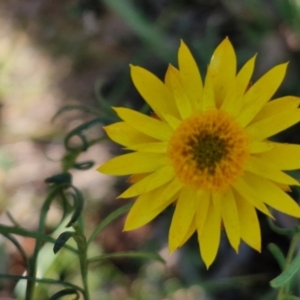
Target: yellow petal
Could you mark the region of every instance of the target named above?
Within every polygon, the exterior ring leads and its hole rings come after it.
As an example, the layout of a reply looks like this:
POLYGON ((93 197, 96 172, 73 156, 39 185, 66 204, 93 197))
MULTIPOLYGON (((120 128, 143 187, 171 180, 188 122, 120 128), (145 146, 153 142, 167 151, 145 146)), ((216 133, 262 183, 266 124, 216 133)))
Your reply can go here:
POLYGON ((131 66, 131 76, 135 86, 143 98, 161 119, 163 118, 162 115, 163 112, 167 112, 175 116, 179 117, 178 111, 175 104, 171 94, 162 81, 161 81, 154 75, 150 72, 143 68, 136 66, 131 66))
POLYGON ((252 173, 271 180, 277 182, 289 185, 298 185, 299 187, 299 184, 295 179, 281 171, 275 164, 273 161, 259 158, 254 156, 251 156, 248 160, 247 164, 245 168, 248 172, 252 173))
POLYGON ((162 192, 161 192, 152 200, 153 204, 152 210, 157 210, 161 208, 159 207, 165 207, 166 203, 168 204, 168 205, 174 201, 178 198, 179 191, 181 190, 183 186, 182 186, 181 182, 179 182, 178 178, 175 177, 174 179, 165 185, 165 187, 162 192))
POLYGON ((264 202, 277 210, 295 217, 300 218, 300 208, 298 204, 277 186, 275 184, 268 180, 252 174, 246 174, 245 179, 250 183, 252 187, 257 193, 264 202))
POLYGON ((139 196, 130 210, 126 219, 124 227, 124 231, 128 231, 133 230, 145 225, 152 220, 170 204, 170 200, 172 196, 164 199, 163 205, 155 206, 154 204, 156 197, 160 195, 163 191, 166 185, 159 188, 139 196))
POLYGON ((260 227, 256 211, 252 204, 239 195, 234 193, 234 196, 236 200, 236 203, 239 216, 240 226, 241 237, 243 241, 244 241, 251 247, 259 252, 261 251, 261 238, 260 227))
POLYGON ((266 140, 267 141, 255 141, 250 144, 250 152, 251 154, 262 153, 266 153, 264 152, 270 153, 268 152, 274 148, 274 147, 273 143, 270 142, 266 140))
POLYGON ((149 175, 151 173, 143 173, 139 174, 134 174, 130 176, 127 180, 127 182, 131 183, 132 184, 137 182, 149 175))
POLYGON ((165 154, 143 153, 136 152, 138 153, 131 153, 119 156, 112 159, 108 161, 98 168, 97 170, 102 173, 110 175, 123 175, 144 173, 151 172, 155 171, 168 163, 168 159, 165 154))
POLYGON ((130 109, 124 108, 118 107, 120 108, 114 108, 120 118, 125 121, 130 125, 137 130, 141 131, 143 133, 152 137, 163 141, 167 141, 171 136, 173 131, 169 125, 161 121, 151 117, 149 117, 136 111, 130 109))
POLYGON ((222 205, 221 210, 221 217, 222 217, 227 236, 231 245, 235 250, 237 253, 240 242, 240 227, 238 213, 235 199, 232 191, 230 188, 224 193, 223 198, 221 204, 222 205))
POLYGON ((217 209, 218 214, 221 214, 221 203, 223 200, 223 193, 219 192, 217 193, 211 193, 212 202, 215 208, 216 211, 217 209))
POLYGON ((192 188, 183 188, 180 193, 172 220, 171 226, 169 232, 169 245, 170 253, 177 249, 184 239, 189 231, 196 212, 196 190, 192 188))
POLYGON ((167 68, 167 72, 166 70, 164 81, 165 85, 167 88, 171 93, 172 95, 172 90, 171 79, 170 75, 171 71, 172 66, 173 67, 170 63, 167 68))
POLYGON ((172 180, 175 175, 173 166, 167 165, 150 174, 136 183, 131 186, 125 191, 120 195, 119 194, 118 198, 130 198, 141 194, 146 193, 159 187, 172 180))
POLYGON ((164 116, 165 121, 168 123, 173 130, 176 130, 179 125, 180 125, 182 121, 179 119, 169 114, 163 114, 164 116))
POLYGON ((198 232, 198 237, 200 246, 200 250, 202 258, 207 268, 210 266, 215 259, 218 249, 220 241, 221 221, 220 216, 213 205, 210 205, 208 209, 206 220, 201 233, 198 232))
POLYGON ((178 60, 179 68, 183 86, 192 104, 195 109, 199 109, 199 100, 201 99, 202 95, 203 86, 201 76, 197 65, 189 49, 183 41, 181 41, 178 53, 178 60))
POLYGON ((226 112, 233 117, 236 117, 238 114, 242 106, 242 98, 237 96, 238 91, 237 82, 235 78, 234 81, 233 79, 228 87, 227 85, 227 90, 226 95, 220 107, 221 110, 226 112))
POLYGON ((238 122, 243 126, 248 125, 263 107, 271 98, 274 94, 282 82, 284 78, 286 72, 287 64, 282 64, 276 66, 269 71, 265 74, 248 90, 243 98, 243 107, 237 119, 238 122))
POLYGON ((249 135, 258 140, 263 140, 276 134, 292 126, 300 121, 300 110, 288 110, 269 117, 261 120, 257 122, 250 124, 246 129, 249 135))
POLYGON ((270 181, 278 187, 285 192, 292 192, 292 191, 289 185, 281 184, 276 182, 270 181))
POLYGON ((179 244, 178 248, 179 248, 185 244, 190 238, 196 230, 196 226, 195 217, 194 218, 190 226, 190 227, 181 243, 179 244))
POLYGON ((265 214, 271 217, 273 217, 272 216, 269 211, 265 205, 260 199, 259 195, 257 193, 249 184, 246 180, 241 177, 240 176, 232 185, 233 190, 235 191, 241 196, 255 207, 265 214))
POLYGON ((208 73, 205 79, 205 81, 203 91, 202 98, 200 102, 200 110, 205 111, 212 109, 216 107, 215 100, 214 90, 213 85, 213 79, 208 69, 208 73))
POLYGON ((174 98, 179 112, 182 119, 184 119, 190 116, 193 110, 192 105, 183 87, 180 76, 179 72, 177 69, 170 65, 168 69, 169 75, 169 80, 174 98))
POLYGON ((228 38, 225 38, 218 46, 214 52, 209 65, 209 70, 208 72, 212 79, 216 104, 217 107, 220 107, 227 94, 227 90, 233 80, 235 80, 236 72, 236 65, 237 65, 235 52, 228 38))
POLYGON ((197 204, 198 202, 196 217, 196 221, 197 231, 200 235, 202 231, 207 217, 209 206, 212 205, 211 200, 211 195, 209 192, 205 191, 201 190, 203 191, 198 191, 197 196, 197 204))
POLYGON ((167 149, 167 142, 152 142, 148 143, 138 144, 131 146, 128 147, 129 149, 141 152, 156 153, 166 153, 167 149))
POLYGON ((235 116, 234 117, 238 115, 242 107, 243 103, 242 99, 249 85, 249 83, 253 73, 255 61, 256 59, 256 55, 249 60, 248 60, 239 72, 236 77, 235 82, 233 79, 232 84, 232 88, 228 90, 228 92, 224 101, 222 104, 221 109, 228 112, 231 116, 235 116))
POLYGON ((236 77, 237 85, 237 99, 240 99, 246 92, 249 87, 249 85, 254 69, 254 67, 256 59, 256 53, 252 58, 247 61, 238 73, 236 77))
POLYGON ((291 170, 300 169, 300 145, 294 144, 287 144, 269 142, 273 146, 272 150, 264 153, 261 153, 254 155, 258 158, 265 161, 267 160, 272 161, 274 165, 276 165, 279 169, 284 170, 291 170))
POLYGON ((272 116, 281 112, 289 110, 294 110, 298 108, 300 103, 300 99, 299 97, 291 96, 286 96, 284 97, 278 98, 271 101, 265 104, 264 106, 254 118, 251 122, 252 123, 259 121, 272 116))
POLYGON ((111 125, 103 127, 110 139, 122 145, 127 146, 143 143, 154 142, 155 140, 156 139, 150 137, 139 131, 135 129, 130 125, 125 122, 118 122, 111 125))

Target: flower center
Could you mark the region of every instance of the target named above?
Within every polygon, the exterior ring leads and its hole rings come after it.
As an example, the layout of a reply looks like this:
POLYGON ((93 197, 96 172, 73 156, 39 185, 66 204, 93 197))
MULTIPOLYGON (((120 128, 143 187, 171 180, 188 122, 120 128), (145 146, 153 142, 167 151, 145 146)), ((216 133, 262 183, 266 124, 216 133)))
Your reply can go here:
POLYGON ((248 136, 245 130, 231 117, 226 112, 219 110, 212 110, 204 113, 198 112, 183 121, 173 134, 169 142, 167 154, 171 161, 177 175, 184 185, 192 185, 199 189, 203 189, 213 191, 221 191, 227 188, 237 177, 243 173, 245 164, 249 155, 248 136))

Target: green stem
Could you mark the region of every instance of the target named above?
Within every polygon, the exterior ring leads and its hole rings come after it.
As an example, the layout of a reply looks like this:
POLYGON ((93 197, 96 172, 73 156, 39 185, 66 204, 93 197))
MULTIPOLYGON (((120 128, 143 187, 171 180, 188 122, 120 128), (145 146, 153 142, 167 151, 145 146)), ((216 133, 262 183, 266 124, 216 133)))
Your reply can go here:
MULTIPOLYGON (((43 244, 43 241, 39 239, 36 239, 35 245, 34 252, 32 256, 29 261, 28 272, 28 276, 31 277, 36 277, 37 265, 38 255, 41 248, 43 244)), ((36 282, 34 281, 27 281, 26 294, 24 299, 29 300, 33 299, 36 282)), ((44 233, 44 223, 42 222, 41 221, 44 221, 44 218, 40 218, 40 222, 39 226, 38 231, 40 233, 44 233)))
POLYGON ((81 271, 83 283, 84 291, 85 300, 89 300, 89 295, 88 278, 88 274, 87 265, 88 267, 86 256, 86 252, 85 254, 85 259, 83 264, 81 264, 81 271))
POLYGON ((83 235, 81 229, 76 223, 72 225, 76 233, 73 237, 77 244, 80 263, 81 275, 83 284, 84 294, 84 300, 90 300, 89 296, 88 279, 88 271, 87 250, 87 244, 86 237, 83 235))
MULTIPOLYGON (((49 193, 41 209, 39 222, 38 231, 39 234, 44 234, 45 224, 47 214, 49 210, 51 204, 53 200, 60 191, 65 188, 68 187, 68 184, 61 184, 52 188, 49 193)), ((33 255, 32 256, 29 261, 28 272, 28 277, 36 277, 37 265, 38 255, 42 246, 43 246, 43 240, 41 239, 36 239, 36 241, 33 255)), ((34 299, 34 292, 36 284, 35 281, 27 281, 25 300, 30 300, 34 299)))
MULTIPOLYGON (((80 263, 81 274, 82 278, 84 293, 83 292, 84 298, 84 300, 89 300, 89 296, 88 277, 88 267, 87 258, 86 247, 82 247, 78 246, 80 263), (83 249, 84 248, 86 249, 83 249)), ((86 242, 85 243, 86 245, 86 242)))
POLYGON ((80 237, 80 241, 78 241, 77 237, 74 236, 75 240, 77 241, 78 247, 79 257, 80 265, 80 269, 83 286, 83 290, 84 290, 83 294, 84 300, 89 300, 90 298, 89 292, 88 277, 88 267, 86 251, 86 247, 79 246, 79 242, 80 244, 85 244, 86 246, 86 241, 85 241, 82 243, 83 239, 82 238, 83 236, 80 237))
MULTIPOLYGON (((299 235, 300 234, 294 234, 291 241, 290 248, 289 248, 285 263, 284 270, 286 270, 291 263, 298 243, 299 235)), ((286 285, 282 285, 279 289, 279 291, 276 300, 283 300, 285 296, 285 295, 288 291, 289 287, 289 283, 286 285)))

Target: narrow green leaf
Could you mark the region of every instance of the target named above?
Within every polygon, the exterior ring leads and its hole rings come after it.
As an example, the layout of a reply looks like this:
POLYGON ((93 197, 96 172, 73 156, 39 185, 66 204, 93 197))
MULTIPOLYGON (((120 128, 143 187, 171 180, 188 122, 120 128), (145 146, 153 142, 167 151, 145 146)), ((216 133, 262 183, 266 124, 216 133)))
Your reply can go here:
MULTIPOLYGON (((55 244, 56 241, 57 240, 45 234, 34 231, 30 231, 22 228, 13 227, 0 224, 0 234, 6 233, 5 234, 11 233, 9 234, 15 234, 20 236, 29 237, 42 242, 47 242, 55 244)), ((68 245, 66 245, 63 247, 75 253, 77 253, 77 250, 74 248, 68 245)))
POLYGON ((70 289, 65 289, 58 292, 53 295, 48 299, 51 300, 56 300, 66 295, 76 295, 76 298, 75 296, 74 300, 78 300, 80 296, 78 292, 74 289, 68 288, 70 289))
POLYGON ((270 285, 275 288, 277 288, 285 284, 290 281, 293 276, 299 270, 300 266, 300 251, 299 251, 294 259, 288 267, 278 276, 270 282, 270 285))
POLYGON ((103 124, 106 125, 111 123, 111 120, 107 118, 103 117, 99 117, 91 120, 80 125, 75 128, 68 133, 65 138, 64 141, 65 148, 69 151, 85 151, 89 148, 89 143, 86 137, 83 133, 85 131, 94 126, 99 124, 103 124), (81 145, 77 146, 71 146, 70 144, 70 140, 75 136, 79 137, 80 141, 81 141, 81 145))
POLYGON ((58 110, 52 118, 51 121, 52 122, 59 116, 63 113, 72 110, 78 110, 89 113, 96 115, 100 115, 99 114, 95 108, 90 106, 82 105, 67 105, 69 106, 65 106, 58 110))
POLYGON ((77 233, 73 231, 67 231, 62 233, 61 233, 57 239, 54 245, 53 250, 54 254, 56 254, 65 244, 69 239, 69 238, 74 236, 77 233))
POLYGON ((123 206, 119 208, 110 214, 96 227, 94 231, 90 237, 87 242, 87 246, 91 243, 96 236, 108 225, 114 220, 129 210, 133 204, 131 203, 128 204, 123 206))
POLYGON ((268 217, 267 220, 269 225, 272 230, 281 235, 292 235, 298 232, 299 232, 299 228, 297 227, 294 229, 289 229, 281 228, 274 224, 273 220, 272 219, 268 217))
POLYGON ((62 166, 62 170, 63 169, 65 173, 66 172, 72 168, 73 168, 76 161, 81 152, 82 151, 79 150, 75 151, 70 151, 65 154, 61 161, 62 166))
POLYGON ((47 178, 45 180, 46 183, 51 183, 60 184, 62 183, 71 184, 72 180, 72 176, 69 172, 65 172, 63 173, 57 174, 47 178))
POLYGON ((277 261, 281 269, 283 270, 285 265, 285 257, 282 252, 280 248, 275 244, 274 243, 270 243, 268 246, 269 251, 271 252, 277 261))
POLYGON ((12 242, 18 250, 22 257, 24 261, 27 268, 28 268, 29 264, 29 261, 27 256, 24 250, 18 241, 11 235, 7 233, 3 233, 2 231, 2 235, 4 236, 12 242))
POLYGON ((92 161, 84 161, 86 162, 75 163, 73 167, 76 169, 81 170, 87 170, 94 166, 94 162, 92 161))
POLYGON ((9 219, 12 223, 13 225, 14 223, 15 227, 21 227, 21 226, 14 218, 12 214, 8 211, 6 211, 6 214, 9 219))
POLYGON ((66 227, 70 227, 73 223, 75 223, 81 214, 82 211, 84 206, 84 199, 82 194, 81 191, 74 186, 71 186, 75 192, 75 194, 72 193, 71 195, 74 201, 74 211, 70 220, 66 226, 66 227))
MULTIPOLYGON (((112 101, 108 101, 111 99, 107 99, 102 95, 101 91, 104 84, 105 83, 103 79, 100 79, 95 83, 94 88, 94 92, 96 99, 100 106, 101 110, 105 116, 107 116, 111 117, 111 123, 114 123, 116 120, 117 122, 116 114, 112 108, 112 101)), ((120 90, 119 84, 118 86, 118 90, 121 91, 121 92, 123 96, 124 92, 122 88, 120 90)), ((119 97, 114 97, 117 98, 119 97)))
POLYGON ((46 278, 39 278, 28 276, 16 275, 4 274, 0 274, 0 278, 4 279, 8 279, 17 281, 19 280, 23 280, 41 283, 46 284, 60 285, 69 287, 74 289, 77 290, 83 294, 84 294, 84 290, 80 287, 77 286, 71 283, 59 280, 57 280, 46 278))
POLYGON ((60 194, 60 199, 62 207, 62 211, 61 220, 57 227, 58 227, 64 222, 66 218, 69 214, 72 209, 72 207, 68 200, 66 193, 63 190, 60 194))
POLYGON ((60 183, 52 186, 51 187, 49 192, 45 200, 41 209, 39 221, 38 231, 41 233, 44 231, 46 221, 46 217, 52 203, 52 201, 66 189, 70 187, 70 184, 68 183, 60 183))
POLYGON ((159 254, 152 252, 137 252, 131 251, 129 252, 120 252, 108 254, 104 254, 99 256, 93 257, 88 259, 88 263, 96 262, 107 259, 116 258, 142 258, 160 261, 160 262, 165 263, 165 261, 159 254))

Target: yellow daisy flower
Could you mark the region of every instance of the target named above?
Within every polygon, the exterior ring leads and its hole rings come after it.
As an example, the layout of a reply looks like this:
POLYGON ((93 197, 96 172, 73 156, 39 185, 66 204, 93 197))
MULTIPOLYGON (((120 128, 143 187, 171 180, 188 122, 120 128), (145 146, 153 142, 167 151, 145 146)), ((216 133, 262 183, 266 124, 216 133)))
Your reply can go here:
POLYGON ((182 41, 178 53, 178 69, 171 65, 167 69, 164 82, 148 71, 138 66, 131 66, 131 76, 136 88, 155 113, 151 117, 127 108, 113 108, 123 121, 105 127, 108 136, 114 141, 133 151, 110 160, 97 169, 101 172, 110 175, 131 175, 132 185, 118 197, 125 198, 138 197, 127 216, 124 231, 132 230, 145 225, 172 203, 176 205, 169 232, 169 248, 171 252, 183 245, 195 231, 197 231, 202 259, 208 268, 215 259, 219 245, 221 229, 224 228, 231 245, 237 252, 241 240, 259 252, 261 248, 261 234, 256 209, 271 217, 268 206, 295 217, 300 217, 300 209, 297 203, 285 193, 291 185, 300 185, 297 181, 282 171, 300 169, 300 145, 286 144, 268 141, 270 137, 300 121, 300 98, 291 96, 282 97, 270 101, 285 76, 287 63, 275 66, 249 88, 249 83, 252 75, 256 56, 247 61, 240 71, 236 71, 237 65, 235 52, 228 38, 222 41, 213 54, 203 84, 198 68, 192 55, 187 46, 182 41))

